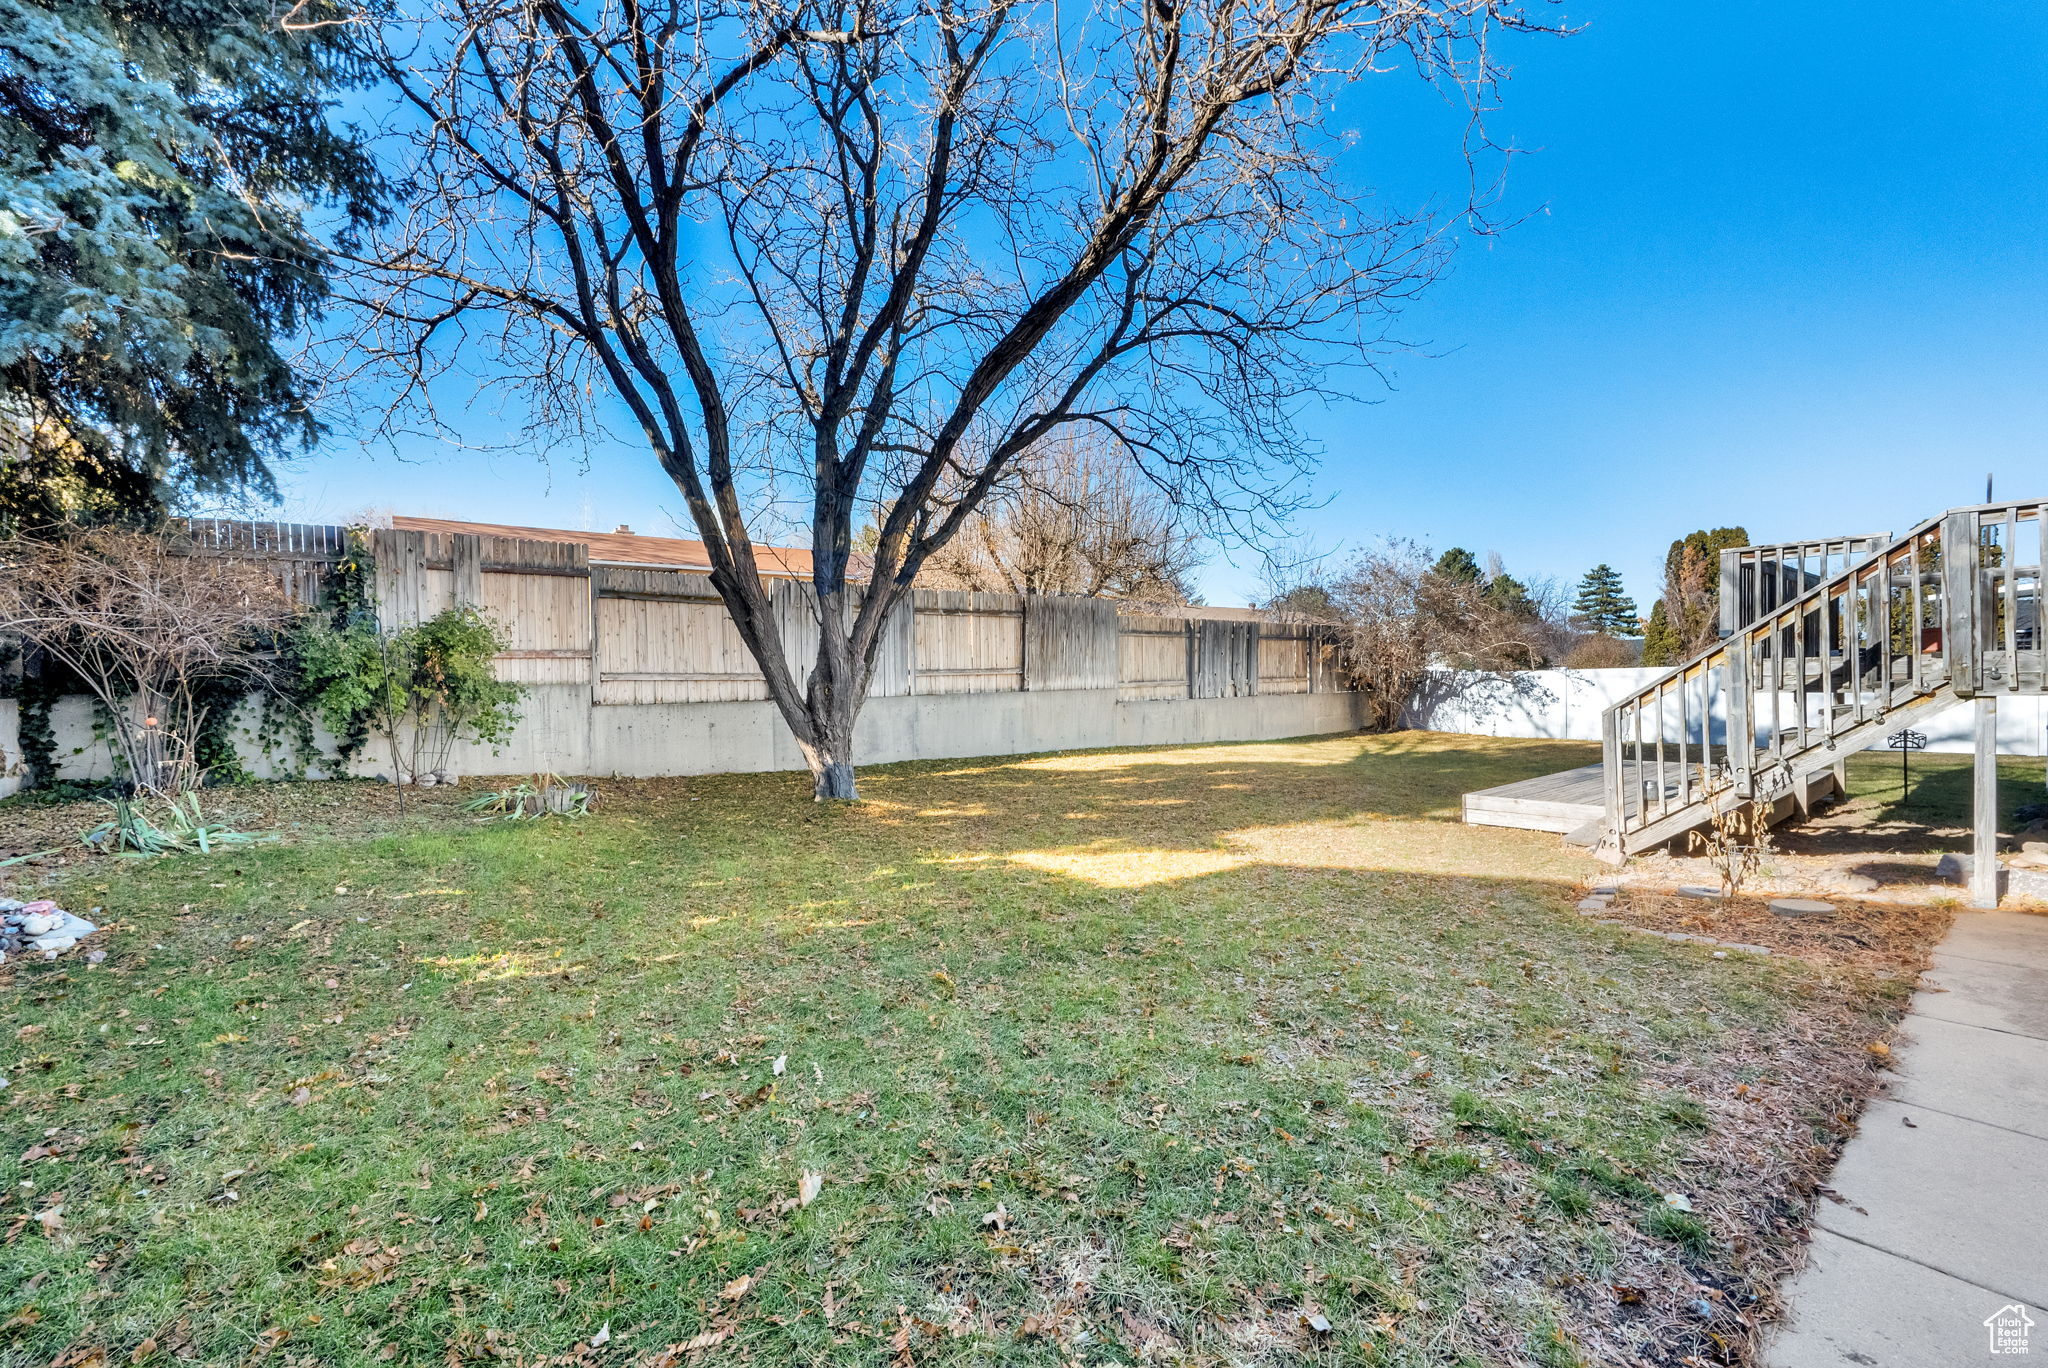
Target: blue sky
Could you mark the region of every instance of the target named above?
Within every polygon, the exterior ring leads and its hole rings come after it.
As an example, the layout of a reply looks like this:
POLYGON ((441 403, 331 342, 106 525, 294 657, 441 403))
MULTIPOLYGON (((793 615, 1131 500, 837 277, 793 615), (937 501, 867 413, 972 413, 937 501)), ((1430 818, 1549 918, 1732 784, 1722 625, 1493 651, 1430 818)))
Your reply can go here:
MULTIPOLYGON (((2048 496, 2048 5, 1890 11, 1828 0, 1783 4, 1598 0, 1563 11, 1581 32, 1509 43, 1515 74, 1491 129, 1518 147, 1504 209, 1520 221, 1500 235, 1463 241, 1448 276, 1405 312, 1397 330, 1417 347, 1387 360, 1389 382, 1303 424, 1324 453, 1316 488, 1328 504, 1300 518, 1303 539, 1325 550, 1387 534, 1499 553, 1513 572, 1572 580, 1599 560, 1617 565, 1647 612, 1668 541, 1692 527, 1742 524, 1758 541, 1903 528, 1947 506, 1978 501, 1991 472, 2002 496, 2048 496)), ((414 446, 401 463, 336 440, 286 474, 283 516, 326 521, 370 508, 548 525, 677 534, 685 515, 650 459, 625 444, 590 468, 414 446)), ((1370 81, 1341 112, 1361 135, 1353 163, 1391 206, 1447 201, 1461 189, 1457 112, 1412 81, 1370 81)), ((1198 580, 1210 602, 1242 602, 1260 586, 1256 562, 1214 561, 1198 580)))

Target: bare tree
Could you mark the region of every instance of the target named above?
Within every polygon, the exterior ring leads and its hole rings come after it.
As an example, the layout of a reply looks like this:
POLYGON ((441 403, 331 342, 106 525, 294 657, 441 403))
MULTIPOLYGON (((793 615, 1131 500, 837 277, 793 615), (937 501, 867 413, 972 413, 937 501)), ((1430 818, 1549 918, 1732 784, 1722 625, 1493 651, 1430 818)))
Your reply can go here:
POLYGON ((1063 435, 1018 459, 1005 486, 992 491, 951 540, 934 551, 918 580, 927 587, 1009 593, 1102 596, 1170 603, 1189 599, 1188 575, 1200 561, 1199 540, 1187 527, 1188 517, 1121 452, 1093 432, 1082 436, 1063 435))
POLYGON ((1334 91, 1350 80, 1405 66, 1483 109, 1496 86, 1487 41, 1501 27, 1530 27, 1514 0, 1101 0, 1091 7, 1009 0, 389 0, 382 61, 406 103, 413 203, 369 271, 367 356, 400 365, 408 383, 395 410, 446 432, 435 408, 475 345, 534 440, 587 437, 622 416, 674 481, 709 552, 711 578, 809 764, 819 798, 854 797, 853 733, 887 612, 1030 450, 1059 433, 1088 427, 1105 434, 1178 502, 1240 526, 1284 512, 1310 457, 1292 431, 1291 415, 1329 389, 1332 364, 1369 362, 1391 308, 1436 271, 1442 222, 1373 215, 1335 173, 1334 91), (758 569, 749 519, 777 499, 800 506, 811 533, 819 645, 809 666, 790 660, 758 569), (866 585, 848 584, 855 526, 879 522, 866 585))
POLYGON ((108 710, 114 752, 138 790, 170 798, 196 787, 203 777, 197 747, 208 712, 206 685, 224 679, 259 679, 268 636, 289 625, 296 611, 277 575, 259 565, 210 555, 182 554, 164 537, 113 529, 97 529, 52 539, 13 538, 0 542, 0 628, 69 668, 108 710))

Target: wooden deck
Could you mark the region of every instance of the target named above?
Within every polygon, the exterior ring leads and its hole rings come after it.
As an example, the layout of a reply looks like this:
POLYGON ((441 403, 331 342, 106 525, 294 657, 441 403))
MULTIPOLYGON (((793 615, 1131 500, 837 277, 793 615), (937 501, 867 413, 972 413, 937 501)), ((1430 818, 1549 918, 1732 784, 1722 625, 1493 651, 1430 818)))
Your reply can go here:
MULTIPOLYGON (((1466 794, 1463 799, 1463 819, 1466 824, 1501 826, 1566 834, 1604 817, 1604 766, 1599 763, 1466 794)), ((1641 783, 1624 783, 1624 794, 1633 814, 1635 797, 1641 790, 1641 783)), ((1675 770, 1667 776, 1667 792, 1675 801, 1678 795, 1678 777, 1675 770)), ((1631 778, 1639 767, 1634 761, 1625 761, 1625 773, 1631 778)), ((1654 762, 1642 767, 1654 776, 1654 762)))
MULTIPOLYGON (((1465 794, 1463 798, 1463 822, 1473 825, 1489 825, 1569 834, 1581 831, 1590 837, 1605 817, 1604 765, 1598 763, 1465 794)), ((1658 768, 1654 759, 1643 762, 1624 761, 1624 800, 1629 818, 1634 818, 1641 795, 1652 797, 1658 768), (1638 769, 1643 773, 1640 781, 1634 781, 1638 769)), ((1773 822, 1836 791, 1837 781, 1831 769, 1801 779, 1807 791, 1802 802, 1781 798, 1782 809, 1771 818, 1773 822)), ((1677 767, 1666 766, 1665 792, 1675 809, 1681 800, 1677 767)), ((1697 821, 1707 820, 1702 812, 1697 821)))

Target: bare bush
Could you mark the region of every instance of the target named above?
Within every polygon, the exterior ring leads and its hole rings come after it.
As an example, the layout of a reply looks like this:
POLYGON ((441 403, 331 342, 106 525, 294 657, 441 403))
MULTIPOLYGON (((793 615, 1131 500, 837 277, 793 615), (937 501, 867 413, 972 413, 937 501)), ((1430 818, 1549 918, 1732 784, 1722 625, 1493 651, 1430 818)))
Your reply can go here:
POLYGON ((1563 656, 1563 665, 1572 669, 1626 668, 1640 665, 1641 647, 1639 642, 1596 633, 1582 636, 1563 656))
POLYGON ((1356 687, 1366 695, 1372 726, 1394 728, 1431 669, 1446 668, 1498 671, 1527 668, 1542 661, 1555 624, 1524 606, 1505 607, 1487 592, 1486 581, 1438 574, 1431 551, 1412 541, 1394 540, 1356 554, 1325 586, 1294 586, 1290 595, 1326 603, 1341 626, 1343 659, 1356 687))
POLYGON ((267 659, 266 640, 289 624, 296 612, 279 578, 261 565, 211 555, 183 554, 164 538, 125 530, 97 529, 45 540, 17 537, 0 541, 0 629, 65 666, 103 703, 111 719, 111 741, 117 760, 138 790, 170 798, 195 787, 204 778, 196 749, 208 714, 208 686, 222 680, 258 680, 267 659))

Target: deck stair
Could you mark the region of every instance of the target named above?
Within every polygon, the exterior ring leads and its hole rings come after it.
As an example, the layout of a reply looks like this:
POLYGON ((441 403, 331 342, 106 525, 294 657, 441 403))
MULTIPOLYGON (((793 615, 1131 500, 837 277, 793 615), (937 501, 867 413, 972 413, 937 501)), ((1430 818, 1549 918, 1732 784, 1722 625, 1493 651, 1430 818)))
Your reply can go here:
POLYGON ((2048 693, 2048 641, 2044 641, 2043 566, 2048 563, 2048 501, 2027 501, 1952 509, 1895 538, 1880 535, 1742 548, 1722 553, 1721 591, 1723 639, 1604 711, 1602 852, 1616 860, 1659 846, 1743 805, 1805 805, 1847 755, 1968 698, 2048 693))

